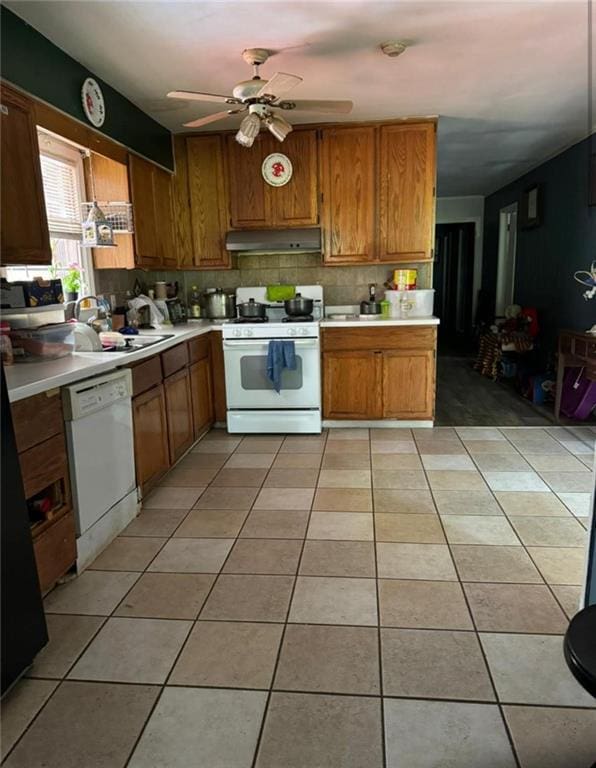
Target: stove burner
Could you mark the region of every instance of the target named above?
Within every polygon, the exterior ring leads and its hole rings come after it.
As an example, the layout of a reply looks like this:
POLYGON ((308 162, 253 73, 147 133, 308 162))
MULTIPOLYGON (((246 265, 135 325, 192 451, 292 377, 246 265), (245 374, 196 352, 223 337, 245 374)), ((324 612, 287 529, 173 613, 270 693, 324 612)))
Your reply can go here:
POLYGON ((282 318, 282 322, 313 322, 314 319, 312 315, 304 315, 302 316, 287 316, 282 318))
POLYGON ((231 321, 235 324, 257 324, 264 323, 269 321, 269 317, 258 317, 248 318, 238 317, 231 321))

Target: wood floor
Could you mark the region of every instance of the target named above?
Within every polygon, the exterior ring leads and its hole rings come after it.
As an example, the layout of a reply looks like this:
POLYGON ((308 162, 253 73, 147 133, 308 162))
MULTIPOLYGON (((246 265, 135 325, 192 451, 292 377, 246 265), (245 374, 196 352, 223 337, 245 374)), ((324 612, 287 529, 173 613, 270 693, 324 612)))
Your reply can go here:
POLYGON ((437 392, 435 425, 440 426, 541 426, 555 424, 552 414, 545 408, 538 409, 522 398, 508 385, 493 381, 472 370, 473 358, 439 355, 437 361, 437 392))

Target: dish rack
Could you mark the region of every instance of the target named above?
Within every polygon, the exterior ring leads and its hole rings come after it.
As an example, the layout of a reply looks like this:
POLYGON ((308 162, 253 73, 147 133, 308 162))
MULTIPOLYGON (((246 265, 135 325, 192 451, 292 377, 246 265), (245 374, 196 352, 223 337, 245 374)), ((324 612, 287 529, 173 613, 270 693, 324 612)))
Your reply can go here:
MULTIPOLYGON (((111 202, 97 201, 97 204, 105 215, 107 220, 111 224, 114 233, 123 233, 130 234, 134 233, 133 205, 128 202, 111 202)), ((86 221, 90 211, 94 204, 93 202, 81 202, 82 221, 86 221)))

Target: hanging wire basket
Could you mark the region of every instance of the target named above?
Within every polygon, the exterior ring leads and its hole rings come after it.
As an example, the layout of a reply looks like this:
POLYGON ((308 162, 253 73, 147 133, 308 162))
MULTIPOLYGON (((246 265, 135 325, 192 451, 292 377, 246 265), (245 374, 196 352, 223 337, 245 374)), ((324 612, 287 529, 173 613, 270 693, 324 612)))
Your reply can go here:
MULTIPOLYGON (((113 233, 123 233, 130 234, 134 233, 133 207, 131 203, 127 202, 108 202, 98 201, 98 205, 105 215, 106 219, 112 225, 113 233)), ((86 221, 90 211, 95 203, 92 202, 85 202, 81 203, 82 220, 86 221)))

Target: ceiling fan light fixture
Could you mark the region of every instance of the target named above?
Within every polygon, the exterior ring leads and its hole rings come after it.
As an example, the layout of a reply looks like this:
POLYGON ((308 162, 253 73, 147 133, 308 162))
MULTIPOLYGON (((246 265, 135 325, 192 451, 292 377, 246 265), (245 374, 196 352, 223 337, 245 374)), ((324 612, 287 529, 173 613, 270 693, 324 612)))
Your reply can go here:
POLYGON ((249 113, 242 121, 235 138, 237 142, 246 147, 251 147, 253 144, 256 137, 260 133, 261 122, 258 114, 254 113, 249 113))
POLYGON ((265 118, 265 123, 268 129, 278 141, 283 142, 289 133, 293 130, 293 126, 282 117, 276 114, 272 114, 265 118))
POLYGON ((381 51, 386 55, 390 57, 397 57, 404 53, 408 46, 408 42, 402 41, 397 40, 395 41, 387 41, 380 44, 381 51))

